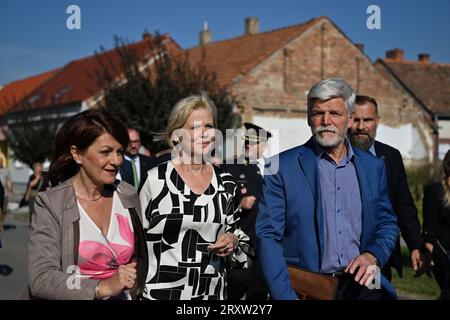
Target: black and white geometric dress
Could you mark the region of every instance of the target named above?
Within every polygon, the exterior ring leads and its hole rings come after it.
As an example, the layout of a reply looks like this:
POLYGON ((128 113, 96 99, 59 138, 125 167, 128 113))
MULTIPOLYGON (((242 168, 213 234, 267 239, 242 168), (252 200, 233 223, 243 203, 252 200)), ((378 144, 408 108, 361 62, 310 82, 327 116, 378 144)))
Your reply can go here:
POLYGON ((144 215, 144 228, 146 232, 149 257, 149 269, 144 290, 143 297, 147 299, 168 300, 226 300, 226 268, 232 266, 247 267, 252 249, 250 245, 248 236, 237 227, 238 217, 238 206, 235 202, 236 183, 231 175, 214 166, 214 170, 211 182, 207 190, 201 196, 193 193, 178 174, 171 161, 150 170, 146 181, 140 193, 140 200, 144 215), (224 258, 208 252, 208 245, 215 242, 219 235, 225 232, 233 232, 237 237, 239 242, 237 250, 232 254, 224 258))

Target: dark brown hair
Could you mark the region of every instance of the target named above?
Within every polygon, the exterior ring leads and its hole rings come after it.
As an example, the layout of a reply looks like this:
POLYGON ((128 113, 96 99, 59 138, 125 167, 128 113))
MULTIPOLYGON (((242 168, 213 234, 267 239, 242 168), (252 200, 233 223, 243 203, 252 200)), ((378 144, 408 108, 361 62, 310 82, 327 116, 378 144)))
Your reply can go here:
POLYGON ((376 101, 373 97, 362 95, 357 95, 355 101, 355 105, 363 105, 369 103, 370 103, 374 105, 376 114, 378 115, 378 105, 376 101))
POLYGON ((67 120, 58 132, 55 138, 55 152, 47 176, 50 180, 53 186, 74 176, 78 172, 79 167, 72 157, 70 150, 71 146, 76 146, 78 150, 82 151, 87 149, 98 137, 105 133, 110 133, 125 149, 128 145, 129 141, 129 136, 126 127, 117 119, 103 109, 90 109, 76 115, 67 120))

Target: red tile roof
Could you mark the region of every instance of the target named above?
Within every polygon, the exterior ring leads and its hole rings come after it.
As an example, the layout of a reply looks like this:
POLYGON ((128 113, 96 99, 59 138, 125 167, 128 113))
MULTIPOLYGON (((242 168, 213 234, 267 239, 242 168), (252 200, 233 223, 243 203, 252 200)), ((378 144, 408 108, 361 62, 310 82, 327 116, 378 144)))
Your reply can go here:
MULTIPOLYGON (((192 63, 197 63, 201 61, 203 53, 205 58, 204 62, 207 69, 216 73, 220 85, 225 87, 229 85, 240 75, 244 75, 259 63, 297 37, 324 17, 319 17, 304 23, 266 32, 259 33, 252 35, 245 35, 235 38, 216 42, 186 50, 192 63)), ((28 90, 24 91, 16 100, 26 96, 26 101, 34 107, 44 107, 54 105, 59 105, 83 101, 101 92, 101 88, 97 80, 95 70, 100 70, 98 57, 93 55, 88 57, 72 61, 62 68, 46 73, 47 77, 40 75, 19 81, 21 83, 33 82, 35 86, 27 86, 28 90), (45 81, 32 81, 32 79, 42 77, 45 81)), ((110 60, 117 68, 111 72, 116 77, 123 73, 120 64, 120 57, 116 49, 101 53, 100 59, 108 65, 110 60)), ((129 48, 135 51, 138 57, 144 57, 150 53, 147 41, 151 41, 151 36, 141 41, 131 44, 129 48)), ((165 39, 169 45, 170 50, 177 53, 181 52, 181 48, 166 34, 165 39)), ((13 84, 6 86, 0 93, 13 84)), ((9 110, 11 106, 3 106, 9 110)))
POLYGON ((57 73, 61 69, 56 69, 54 70, 48 71, 38 75, 30 77, 25 79, 12 82, 4 86, 0 91, 0 114, 2 114, 27 95, 34 90, 40 86, 57 73))
POLYGON ((201 61, 204 53, 204 63, 207 70, 216 72, 219 85, 226 87, 230 85, 240 75, 244 75, 254 67, 276 51, 301 34, 316 23, 325 18, 319 17, 305 23, 291 26, 276 30, 249 35, 245 35, 227 40, 219 41, 204 45, 187 49, 190 61, 195 64, 201 61))
POLYGON ((413 61, 398 61, 390 59, 379 60, 401 84, 430 110, 434 113, 444 114, 450 117, 450 64, 424 63, 413 61))
MULTIPOLYGON (((120 55, 118 49, 114 49, 100 53, 98 56, 94 55, 73 61, 66 65, 57 72, 53 73, 52 77, 28 94, 26 99, 32 108, 81 102, 101 92, 101 85, 99 84, 96 72, 101 70, 99 58, 103 63, 114 78, 118 77, 123 71, 120 55)), ((148 42, 153 41, 153 37, 149 36, 138 42, 128 45, 127 48, 133 51, 139 59, 149 57, 151 53, 148 42)), ((163 35, 163 41, 171 51, 181 51, 180 47, 167 35, 163 35)))

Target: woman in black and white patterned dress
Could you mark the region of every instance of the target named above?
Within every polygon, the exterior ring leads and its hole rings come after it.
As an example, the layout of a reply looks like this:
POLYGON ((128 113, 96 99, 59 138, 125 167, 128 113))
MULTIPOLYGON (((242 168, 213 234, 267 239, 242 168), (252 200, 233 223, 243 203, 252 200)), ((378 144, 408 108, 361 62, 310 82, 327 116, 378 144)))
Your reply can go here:
POLYGON ((235 198, 236 184, 231 175, 212 165, 208 159, 214 146, 216 110, 214 105, 204 93, 200 96, 191 96, 178 102, 171 113, 166 131, 161 137, 174 147, 176 156, 170 161, 150 170, 146 181, 140 193, 140 201, 145 213, 144 219, 149 255, 149 269, 143 296, 147 299, 178 300, 200 299, 209 300, 226 300, 226 269, 232 267, 247 267, 250 252, 249 237, 238 228, 238 205, 235 198))

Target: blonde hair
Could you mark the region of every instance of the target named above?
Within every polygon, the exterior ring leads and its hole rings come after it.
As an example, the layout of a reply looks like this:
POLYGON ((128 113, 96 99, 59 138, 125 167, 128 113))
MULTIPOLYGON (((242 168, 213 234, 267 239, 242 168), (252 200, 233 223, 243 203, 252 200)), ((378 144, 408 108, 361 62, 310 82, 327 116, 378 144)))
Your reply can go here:
POLYGON ((177 141, 173 141, 172 137, 172 133, 177 129, 182 128, 193 111, 199 109, 205 109, 210 111, 213 117, 214 122, 214 126, 217 127, 217 110, 215 104, 210 100, 206 92, 201 92, 201 95, 192 95, 182 99, 178 101, 172 110, 169 116, 168 120, 168 124, 164 132, 157 135, 154 140, 157 141, 166 141, 170 147, 175 147, 173 146, 179 142, 177 141))

